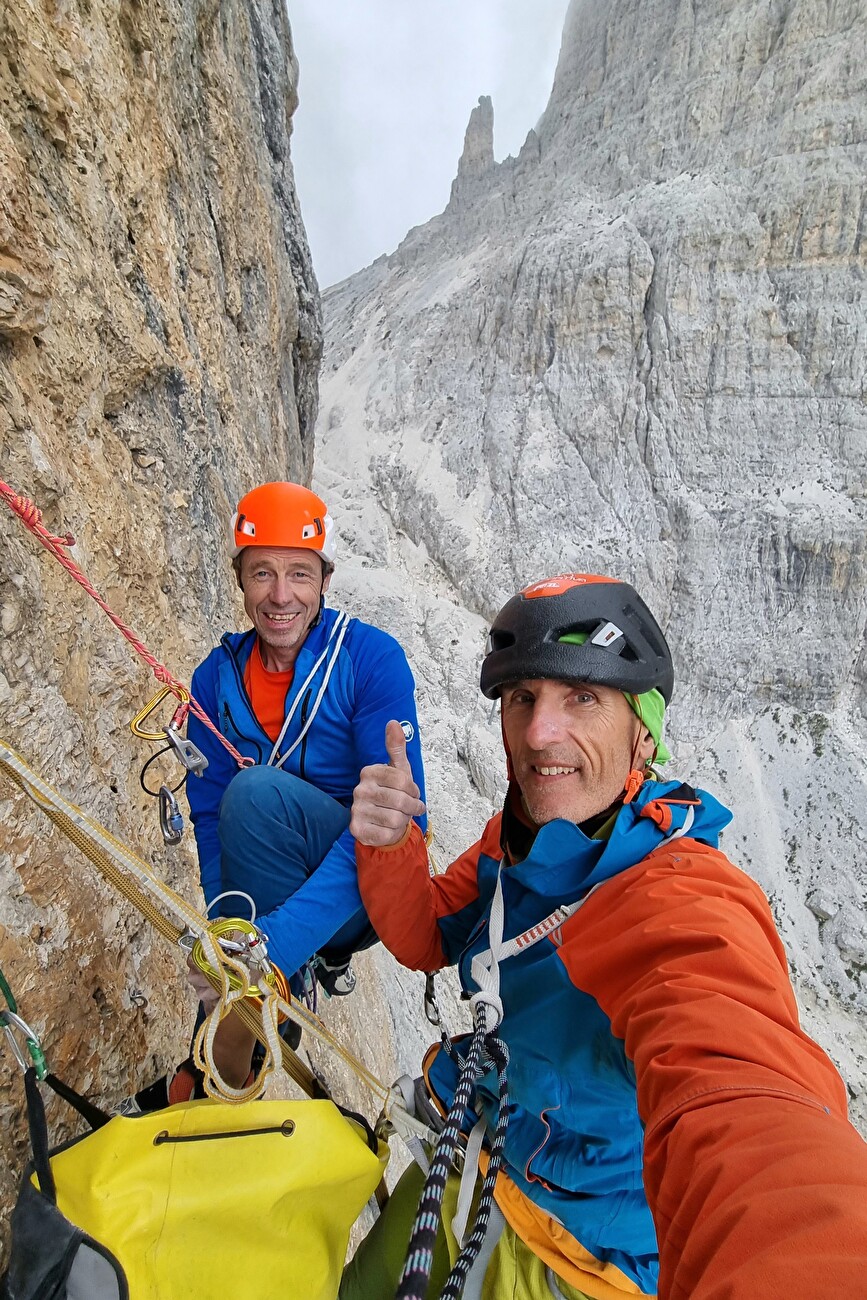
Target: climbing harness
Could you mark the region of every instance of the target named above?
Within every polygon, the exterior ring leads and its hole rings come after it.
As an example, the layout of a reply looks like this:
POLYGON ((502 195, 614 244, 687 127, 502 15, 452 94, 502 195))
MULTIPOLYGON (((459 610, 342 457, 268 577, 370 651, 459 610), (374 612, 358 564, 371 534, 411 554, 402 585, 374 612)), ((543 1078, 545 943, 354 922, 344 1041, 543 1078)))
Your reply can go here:
MULTIPOLYGON (((456 1211, 451 1226, 461 1250, 441 1293, 441 1300, 458 1300, 467 1277, 485 1245, 508 1122, 508 1048, 497 1032, 505 1013, 500 995, 500 964, 554 934, 604 882, 595 885, 578 901, 557 907, 549 916, 508 941, 503 939, 505 915, 501 863, 488 919, 489 948, 472 957, 471 976, 479 991, 470 997, 475 1029, 463 1063, 448 1116, 427 1175, 412 1232, 396 1300, 425 1300, 446 1184, 477 1082, 493 1066, 497 1075, 498 1097, 497 1120, 473 1227, 468 1237, 467 1226, 478 1173, 480 1155, 487 1123, 477 1104, 478 1118, 467 1138, 456 1211)), ((435 1004, 430 974, 426 986, 425 1004, 435 1004)), ((443 1049, 455 1057, 454 1045, 443 1033, 443 1049)))

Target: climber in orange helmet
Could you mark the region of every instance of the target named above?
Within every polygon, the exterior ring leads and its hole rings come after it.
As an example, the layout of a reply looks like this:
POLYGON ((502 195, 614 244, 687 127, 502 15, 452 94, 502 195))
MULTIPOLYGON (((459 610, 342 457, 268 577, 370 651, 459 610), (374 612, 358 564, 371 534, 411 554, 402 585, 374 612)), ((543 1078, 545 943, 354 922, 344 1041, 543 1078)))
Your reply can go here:
MULTIPOLYGON (((252 629, 227 633, 192 676, 192 691, 221 732, 253 765, 240 771, 216 738, 191 715, 187 733, 209 761, 205 773, 186 782, 206 904, 230 890, 251 896, 273 961, 286 975, 296 997, 310 984, 311 972, 328 997, 352 992, 351 954, 377 941, 358 892, 353 838, 348 829, 353 788, 364 765, 388 760, 383 736, 388 719, 399 719, 418 796, 418 823, 424 831, 423 772, 412 674, 401 646, 388 633, 324 605, 337 554, 333 521, 322 498, 302 485, 275 481, 253 489, 241 499, 231 524, 231 559, 252 629)), ((216 1048, 218 1064, 229 1081, 242 1084, 249 1070, 252 1042, 243 1026, 232 1017, 221 1025, 216 1048)), ((196 1071, 187 1061, 169 1087, 164 1079, 137 1094, 139 1109, 152 1109, 191 1094, 196 1071)), ((218 906, 224 915, 247 915, 242 899, 229 895, 218 906)))

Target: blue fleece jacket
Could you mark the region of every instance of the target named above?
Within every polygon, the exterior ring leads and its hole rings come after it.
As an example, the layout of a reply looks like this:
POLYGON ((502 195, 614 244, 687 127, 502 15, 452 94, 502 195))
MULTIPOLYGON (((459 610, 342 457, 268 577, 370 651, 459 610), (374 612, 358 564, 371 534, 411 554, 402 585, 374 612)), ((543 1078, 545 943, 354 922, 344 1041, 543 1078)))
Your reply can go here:
MULTIPOLYGON (((408 738, 407 755, 423 801, 425 797, 413 678, 402 648, 392 636, 370 625, 352 618, 318 710, 306 736, 283 764, 283 769, 306 780, 348 808, 363 765, 388 761, 384 737, 386 723, 393 718, 401 723, 408 738)), ((346 830, 300 890, 261 920, 273 959, 288 974, 295 971, 318 950, 363 906, 358 890, 353 837, 346 830)), ((228 633, 192 676, 192 693, 224 735, 245 756, 265 765, 274 746, 256 718, 244 684, 244 669, 257 637, 253 629, 245 633, 228 633)), ((207 904, 222 890, 218 827, 219 807, 224 791, 239 769, 230 755, 202 723, 190 715, 187 734, 208 758, 208 767, 201 777, 189 777, 186 786, 197 844, 202 887, 207 904)), ((306 688, 307 677, 327 643, 339 614, 324 608, 320 622, 310 630, 296 660, 293 680, 286 697, 287 714, 303 687, 303 695, 282 744, 281 753, 289 749, 302 730, 315 701, 330 659, 328 655, 306 688)))

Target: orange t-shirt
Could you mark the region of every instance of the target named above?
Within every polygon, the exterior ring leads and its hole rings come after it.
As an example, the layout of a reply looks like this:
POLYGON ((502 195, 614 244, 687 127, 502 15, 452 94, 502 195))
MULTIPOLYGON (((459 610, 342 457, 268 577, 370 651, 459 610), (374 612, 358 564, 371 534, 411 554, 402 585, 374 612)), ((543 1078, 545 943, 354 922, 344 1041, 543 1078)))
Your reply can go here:
POLYGON ((294 669, 276 672, 267 670, 262 661, 258 636, 244 670, 244 684, 252 704, 254 713, 261 726, 272 741, 276 741, 284 721, 286 695, 293 681, 294 669))

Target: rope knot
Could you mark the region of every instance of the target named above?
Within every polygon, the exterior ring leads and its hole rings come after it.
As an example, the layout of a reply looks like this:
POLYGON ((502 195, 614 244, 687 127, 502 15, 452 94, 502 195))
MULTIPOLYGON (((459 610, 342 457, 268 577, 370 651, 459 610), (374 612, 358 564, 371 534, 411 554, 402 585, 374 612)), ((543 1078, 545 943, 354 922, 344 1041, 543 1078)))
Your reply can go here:
POLYGON ((13 510, 31 531, 42 534, 47 541, 56 545, 71 547, 76 543, 72 534, 55 535, 48 532, 44 527, 42 511, 33 501, 25 496, 11 492, 6 484, 0 483, 0 488, 8 489, 2 493, 13 510))
POLYGON ((489 1033, 497 1029, 504 1019, 504 1008, 502 1000, 498 994, 485 990, 481 990, 470 997, 470 1004, 475 1014, 483 1007, 488 1008, 493 1014, 493 1023, 488 1024, 488 1016, 485 1017, 485 1031, 489 1033))

